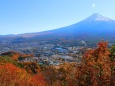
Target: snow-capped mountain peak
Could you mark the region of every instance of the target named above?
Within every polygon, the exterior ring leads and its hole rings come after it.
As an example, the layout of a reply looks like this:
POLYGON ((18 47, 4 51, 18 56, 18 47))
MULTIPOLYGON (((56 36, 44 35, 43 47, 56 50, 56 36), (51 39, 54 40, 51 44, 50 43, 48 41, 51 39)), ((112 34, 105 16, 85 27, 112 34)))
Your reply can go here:
POLYGON ((113 19, 110 19, 101 15, 97 13, 96 13, 92 15, 85 20, 92 21, 111 21, 113 19))

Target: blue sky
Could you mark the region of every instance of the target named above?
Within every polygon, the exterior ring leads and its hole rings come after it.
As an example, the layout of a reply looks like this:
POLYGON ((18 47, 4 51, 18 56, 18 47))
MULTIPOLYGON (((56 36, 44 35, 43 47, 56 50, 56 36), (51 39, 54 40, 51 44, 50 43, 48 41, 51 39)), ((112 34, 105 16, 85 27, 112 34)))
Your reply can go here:
POLYGON ((94 13, 98 13, 102 15, 110 18, 115 20, 115 0, 0 0, 0 35, 11 34, 17 34, 24 33, 37 32, 49 30, 54 29, 61 27, 67 26, 78 22, 86 18, 94 13))

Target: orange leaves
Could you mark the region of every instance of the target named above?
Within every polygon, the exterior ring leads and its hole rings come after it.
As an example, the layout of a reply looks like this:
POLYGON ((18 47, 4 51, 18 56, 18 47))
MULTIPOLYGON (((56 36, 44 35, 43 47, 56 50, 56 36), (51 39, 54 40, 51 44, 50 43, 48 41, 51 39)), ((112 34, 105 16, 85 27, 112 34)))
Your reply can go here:
POLYGON ((83 61, 86 65, 87 64, 89 63, 87 62, 91 62, 89 64, 91 64, 94 62, 94 57, 93 59, 92 55, 94 51, 92 50, 88 50, 90 51, 87 51, 84 55, 82 59, 82 63, 83 61))
MULTIPOLYGON (((109 86, 114 86, 114 81, 113 81, 115 77, 114 78, 115 73, 113 68, 115 68, 114 65, 115 64, 113 61, 112 63, 110 62, 109 53, 107 46, 107 42, 100 42, 99 44, 98 42, 98 47, 95 49, 90 50, 85 53, 83 57, 81 62, 77 64, 66 63, 55 67, 55 66, 44 66, 40 68, 37 64, 37 63, 30 62, 20 63, 22 65, 23 69, 17 67, 12 64, 9 64, 8 61, 4 62, 6 60, 1 60, 2 63, 0 65, 0 84, 6 86, 7 86, 10 84, 12 86, 49 86, 106 86, 104 85, 109 86), (42 74, 41 72, 40 70, 42 70, 42 74), (44 76, 42 75, 43 73, 44 75, 44 76), (77 65, 77 69, 76 67, 77 65)), ((17 55, 14 55, 14 57, 17 57, 17 55)), ((14 62, 9 62, 12 63, 14 62)))
POLYGON ((42 74, 40 74, 32 76, 28 74, 25 70, 17 67, 12 64, 6 63, 8 64, 0 65, 0 84, 6 86, 10 86, 8 85, 15 86, 45 86, 45 85, 44 76, 43 78, 42 74))
POLYGON ((14 66, 14 65, 7 63, 8 64, 0 65, 0 76, 1 74, 0 79, 0 83, 4 85, 5 83, 5 85, 12 84, 12 85, 17 83, 18 85, 19 83, 19 82, 23 80, 25 78, 26 78, 28 77, 20 78, 24 75, 22 74, 26 74, 26 71, 23 70, 14 66), (17 80, 18 78, 18 82, 17 80))
POLYGON ((46 86, 46 84, 44 78, 42 74, 36 74, 38 75, 34 75, 32 78, 32 80, 31 81, 33 85, 34 83, 34 86, 46 86))
POLYGON ((24 58, 22 59, 29 57, 33 57, 33 55, 31 54, 22 54, 17 52, 11 51, 3 53, 0 55, 4 56, 8 56, 12 58, 12 59, 17 61, 19 58, 24 58))
POLYGON ((104 85, 106 83, 110 83, 108 82, 110 79, 110 62, 109 53, 110 55, 108 48, 107 49, 108 43, 106 42, 100 42, 99 44, 98 42, 98 47, 95 49, 87 51, 84 55, 82 59, 81 69, 79 71, 79 75, 80 73, 83 81, 84 79, 84 86, 85 84, 90 85, 92 84, 93 86, 104 85), (87 78, 82 78, 85 76, 87 78), (86 82, 89 81, 91 82, 86 82))
POLYGON ((109 58, 109 55, 110 53, 107 47, 108 47, 108 43, 106 42, 101 42, 99 43, 98 44, 98 48, 96 50, 95 48, 94 55, 100 58, 101 57, 105 60, 107 59, 108 61, 109 59, 106 58, 109 58))
POLYGON ((24 70, 25 68, 27 72, 31 74, 36 74, 40 72, 40 68, 38 64, 34 62, 26 62, 22 63, 24 66, 24 70))
POLYGON ((107 46, 108 48, 108 42, 102 42, 104 41, 100 42, 97 44, 98 48, 100 48, 100 50, 104 51, 108 49, 107 46))

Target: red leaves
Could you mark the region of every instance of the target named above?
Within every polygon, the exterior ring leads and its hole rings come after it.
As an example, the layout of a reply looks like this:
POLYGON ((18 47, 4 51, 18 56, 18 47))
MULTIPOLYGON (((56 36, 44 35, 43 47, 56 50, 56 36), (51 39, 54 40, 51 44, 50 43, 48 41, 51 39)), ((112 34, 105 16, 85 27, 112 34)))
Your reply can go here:
POLYGON ((21 79, 21 75, 22 77, 24 73, 25 75, 26 71, 23 70, 14 66, 14 65, 7 63, 8 64, 0 65, 0 76, 1 74, 0 79, 0 84, 6 84, 4 85, 13 84, 11 85, 18 83, 18 85, 21 79), (18 82, 17 80, 18 78, 18 82))
POLYGON ((6 63, 8 64, 0 65, 0 84, 6 86, 10 86, 8 85, 15 86, 45 86, 45 81, 43 76, 41 75, 43 74, 40 74, 32 76, 29 74, 23 69, 17 67, 12 64, 6 63))
MULTIPOLYGON (((104 85, 109 86, 111 82, 113 84, 112 80, 115 80, 112 78, 114 78, 113 76, 115 73, 111 71, 111 68, 113 68, 114 63, 110 63, 109 52, 107 46, 107 42, 100 42, 99 44, 98 42, 98 47, 95 49, 90 50, 85 53, 82 59, 82 62, 78 64, 76 69, 76 64, 71 64, 69 63, 65 64, 57 66, 59 67, 51 66, 47 66, 43 68, 39 69, 41 68, 35 63, 28 62, 24 63, 22 63, 24 69, 19 68, 13 65, 6 62, 7 63, 2 62, 5 64, 0 64, 0 84, 3 85, 8 86, 9 84, 12 86, 44 86, 48 85, 57 86, 106 86, 104 85), (42 71, 44 75, 43 77, 42 73, 40 71, 40 70, 44 70, 42 71), (45 81, 46 79, 46 83, 45 81)), ((113 86, 112 84, 111 86, 113 86)))
POLYGON ((34 75, 32 78, 32 80, 31 81, 33 85, 34 83, 34 86, 46 86, 46 84, 44 78, 42 74, 36 74, 38 75, 34 75))
POLYGON ((85 53, 82 59, 82 63, 81 67, 82 65, 80 72, 81 76, 79 77, 82 77, 81 80, 84 81, 84 84, 81 85, 86 85, 86 84, 95 86, 99 85, 100 86, 100 85, 109 84, 109 82, 108 82, 110 79, 110 62, 109 53, 110 55, 108 48, 107 49, 108 43, 106 42, 101 42, 97 44, 98 46, 96 49, 90 50, 85 53), (82 78, 85 76, 87 78, 82 78), (90 82, 87 82, 88 81, 90 82))

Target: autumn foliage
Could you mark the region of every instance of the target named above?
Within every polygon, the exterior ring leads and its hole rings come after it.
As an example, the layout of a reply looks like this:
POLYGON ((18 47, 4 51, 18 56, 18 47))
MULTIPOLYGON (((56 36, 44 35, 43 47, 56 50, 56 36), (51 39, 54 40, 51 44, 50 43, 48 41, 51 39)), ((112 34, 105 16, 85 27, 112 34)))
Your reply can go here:
MULTIPOLYGON (((97 48, 93 49, 87 51, 82 58, 81 62, 75 63, 65 63, 58 66, 44 66, 40 67, 37 63, 31 62, 15 63, 16 61, 17 60, 13 61, 9 59, 5 59, 2 57, 0 57, 0 86, 115 86, 115 56, 114 58, 115 49, 108 50, 108 43, 106 42, 101 42, 97 44, 97 48), (22 66, 17 66, 20 65, 22 66)), ((17 58, 17 55, 16 56, 17 58)))
POLYGON ((21 58, 22 59, 29 57, 33 57, 33 55, 31 54, 23 54, 16 52, 12 51, 8 51, 10 52, 5 52, 0 55, 4 56, 8 56, 12 58, 12 59, 17 61, 17 60, 21 58))
POLYGON ((43 75, 40 73, 36 75, 33 76, 27 73, 25 69, 22 69, 17 67, 12 64, 8 63, 4 64, 1 64, 0 67, 0 86, 45 86, 45 83, 43 75))
POLYGON ((24 62, 20 64, 24 65, 23 66, 23 67, 28 73, 32 74, 36 74, 40 72, 40 67, 37 63, 33 62, 24 62))
POLYGON ((106 42, 101 42, 97 45, 98 47, 96 49, 87 51, 84 55, 82 59, 82 63, 78 65, 77 70, 77 74, 76 72, 77 77, 76 77, 78 84, 77 82, 77 86, 85 85, 86 86, 114 86, 115 83, 114 83, 113 79, 110 78, 112 77, 111 74, 112 72, 110 64, 111 63, 109 55, 110 55, 110 53, 107 47, 108 45, 108 43, 106 42))

